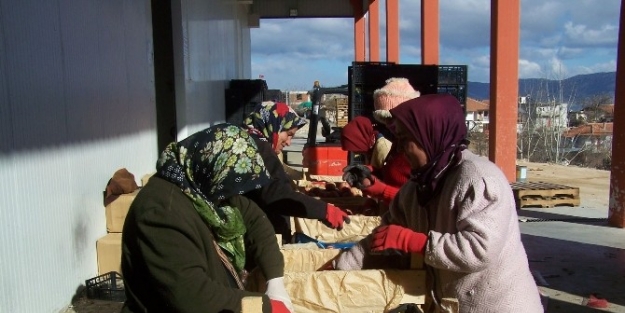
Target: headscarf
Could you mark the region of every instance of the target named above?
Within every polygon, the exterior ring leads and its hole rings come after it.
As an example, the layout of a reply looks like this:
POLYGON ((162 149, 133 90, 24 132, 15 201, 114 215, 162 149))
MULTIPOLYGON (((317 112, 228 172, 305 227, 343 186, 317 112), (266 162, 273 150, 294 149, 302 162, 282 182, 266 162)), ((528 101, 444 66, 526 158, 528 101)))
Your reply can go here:
POLYGON ((374 130, 372 122, 369 118, 362 116, 358 116, 344 126, 341 132, 341 145, 343 150, 359 153, 370 151, 374 145, 376 140, 376 133, 374 130))
POLYGON ((248 128, 248 132, 256 135, 262 140, 268 141, 272 146, 275 149, 278 142, 278 136, 280 132, 289 130, 295 127, 299 129, 306 124, 306 120, 298 116, 287 104, 283 103, 266 102, 262 104, 257 105, 254 110, 243 122, 244 126, 248 128))
POLYGON ((390 111, 394 119, 402 122, 424 150, 428 158, 428 163, 419 169, 413 172, 413 180, 417 182, 419 187, 419 201, 423 204, 427 203, 437 192, 437 184, 447 170, 461 161, 461 151, 467 148, 468 142, 466 138, 467 132, 463 110, 458 100, 449 94, 430 94, 406 101, 390 111))
POLYGON ((243 237, 246 231, 241 213, 237 208, 222 204, 222 200, 260 188, 270 181, 269 175, 259 154, 255 143, 244 129, 230 124, 219 124, 198 132, 179 142, 171 142, 161 154, 156 166, 158 176, 178 186, 192 201, 195 208, 203 220, 215 235, 216 242, 225 253, 238 271, 243 270, 245 263, 245 251, 243 237))

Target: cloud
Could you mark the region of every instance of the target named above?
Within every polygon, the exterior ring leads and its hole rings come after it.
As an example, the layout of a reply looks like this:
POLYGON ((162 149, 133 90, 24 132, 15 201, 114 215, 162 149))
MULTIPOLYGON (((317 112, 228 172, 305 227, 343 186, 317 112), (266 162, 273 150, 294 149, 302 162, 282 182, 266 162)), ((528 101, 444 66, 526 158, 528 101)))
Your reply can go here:
MULTIPOLYGON (((620 0, 522 0, 521 4, 519 66, 519 75, 523 78, 546 78, 558 75, 574 75, 599 71, 615 71, 620 5, 620 0)), ((270 87, 286 90, 295 87, 308 89, 316 78, 326 86, 347 84, 347 68, 354 58, 353 18, 324 19, 281 19, 261 20, 260 28, 251 30, 252 46, 252 74, 255 78, 260 74, 264 74, 270 87)), ((440 23, 440 64, 468 64, 470 81, 488 82, 490 67, 490 20, 491 0, 439 0, 440 23)), ((421 59, 420 26, 420 1, 400 1, 400 63, 419 64, 421 59)), ((380 57, 385 60, 385 0, 380 0, 380 57)))
POLYGON ((598 46, 608 46, 612 47, 617 44, 618 32, 618 27, 615 25, 606 24, 600 25, 595 29, 591 29, 586 25, 580 24, 574 25, 573 22, 566 22, 564 28, 565 28, 566 42, 576 46, 587 46, 591 47, 598 46))
POLYGON ((543 73, 543 71, 541 67, 538 63, 523 59, 520 59, 518 63, 519 65, 519 78, 531 78, 542 77, 543 73))

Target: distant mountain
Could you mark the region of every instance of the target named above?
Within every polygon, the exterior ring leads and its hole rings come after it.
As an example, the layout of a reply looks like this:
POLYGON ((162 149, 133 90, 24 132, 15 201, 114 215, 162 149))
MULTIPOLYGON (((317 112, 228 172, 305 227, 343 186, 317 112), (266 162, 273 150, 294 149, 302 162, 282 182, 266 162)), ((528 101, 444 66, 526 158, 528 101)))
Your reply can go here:
MULTIPOLYGON (((534 99, 559 99, 561 93, 562 101, 569 103, 574 107, 580 107, 582 102, 587 99, 594 96, 602 96, 609 95, 613 100, 615 91, 616 72, 605 72, 601 73, 578 75, 562 80, 536 79, 519 79, 519 96, 529 95, 534 99)), ((467 89, 468 97, 480 100, 490 99, 490 83, 468 82, 467 89)))

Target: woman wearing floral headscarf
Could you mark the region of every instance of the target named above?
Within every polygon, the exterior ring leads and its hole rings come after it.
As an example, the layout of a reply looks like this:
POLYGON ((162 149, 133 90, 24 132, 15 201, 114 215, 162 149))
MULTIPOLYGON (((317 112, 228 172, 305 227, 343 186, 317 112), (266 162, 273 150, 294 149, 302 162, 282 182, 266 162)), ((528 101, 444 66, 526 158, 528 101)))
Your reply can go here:
POLYGON ((288 312, 292 305, 282 280, 284 262, 275 238, 275 234, 265 215, 257 205, 242 195, 250 191, 261 188, 271 181, 254 142, 246 131, 234 125, 222 124, 200 131, 177 143, 171 143, 162 153, 156 165, 157 172, 141 190, 133 202, 125 220, 122 238, 122 267, 127 298, 122 312, 241 312, 241 299, 246 296, 263 296, 263 312, 288 312), (268 280, 267 291, 264 295, 245 291, 240 278, 246 267, 246 258, 254 260, 268 280))
POLYGON ((263 209, 274 226, 275 231, 283 236, 286 242, 290 241, 291 232, 289 216, 294 216, 321 220, 329 227, 341 230, 344 222, 350 223, 347 213, 332 205, 295 191, 292 186, 292 181, 286 174, 281 161, 277 156, 285 146, 289 146, 296 131, 307 123, 284 103, 267 102, 257 106, 253 112, 247 117, 243 123, 258 145, 259 152, 272 178, 272 182, 258 191, 251 192, 246 195, 256 202, 263 209))
POLYGON ((392 202, 390 211, 384 218, 384 225, 374 230, 372 234, 338 259, 334 267, 340 269, 360 269, 369 255, 391 250, 424 255, 427 288, 425 312, 447 312, 441 304, 443 298, 454 298, 458 300, 459 312, 475 313, 488 312, 513 312, 534 313, 543 312, 538 289, 530 272, 526 253, 521 240, 514 197, 507 178, 497 166, 486 158, 471 153, 467 148, 465 117, 460 104, 455 97, 445 94, 431 94, 407 101, 390 110, 394 132, 400 147, 409 160, 412 170, 412 179, 403 186, 392 202))

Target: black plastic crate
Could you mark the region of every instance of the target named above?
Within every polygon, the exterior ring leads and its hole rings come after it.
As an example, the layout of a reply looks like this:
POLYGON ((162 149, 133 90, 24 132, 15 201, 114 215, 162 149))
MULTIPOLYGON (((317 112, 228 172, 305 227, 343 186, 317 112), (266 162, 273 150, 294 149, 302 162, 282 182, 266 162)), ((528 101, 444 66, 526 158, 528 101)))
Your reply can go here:
POLYGON ((374 72, 385 72, 387 67, 392 66, 397 64, 391 62, 352 62, 352 65, 349 67, 350 75, 349 75, 353 83, 358 84, 365 83, 366 79, 370 77, 376 73, 374 72))
POLYGON ((244 89, 225 89, 225 106, 226 122, 239 125, 243 122, 244 118, 252 112, 257 105, 262 103, 264 96, 262 90, 244 89))
POLYGON ((281 90, 277 89, 268 89, 263 92, 263 100, 265 101, 269 101, 286 102, 286 99, 284 94, 281 90))
POLYGON ((85 281, 87 298, 92 299, 104 300, 120 302, 124 302, 126 298, 122 276, 116 272, 108 272, 108 273, 94 277, 85 281))
MULTIPOLYGON (((412 86, 423 95, 441 93, 447 93, 456 96, 466 113, 467 83, 467 65, 436 65, 402 64, 374 62, 354 62, 348 68, 348 117, 349 121, 358 116, 372 117, 374 111, 373 98, 374 91, 384 86, 388 78, 399 77, 407 78, 412 86)), ((351 153, 348 157, 350 164, 360 163, 351 153)))
POLYGON ((373 91, 384 86, 387 79, 393 77, 403 77, 408 79, 413 87, 422 94, 447 93, 454 95, 464 106, 466 105, 467 65, 434 65, 402 64, 371 62, 354 62, 348 69, 349 107, 347 116, 350 120, 357 116, 364 116, 371 117, 374 110, 373 101, 373 91))
POLYGON ((467 89, 466 85, 440 85, 437 87, 437 91, 440 95, 445 93, 450 94, 458 99, 459 102, 464 106, 466 106, 467 89))
POLYGON ((265 80, 261 79, 232 79, 234 80, 230 80, 229 87, 231 89, 244 89, 263 90, 267 90, 268 88, 265 80))
POLYGON ((437 81, 438 85, 446 85, 467 84, 467 65, 438 65, 438 77, 437 81))
POLYGON ((422 94, 430 94, 437 93, 438 66, 434 65, 398 64, 390 63, 368 62, 354 62, 348 69, 348 91, 349 95, 348 102, 348 119, 351 120, 357 116, 361 116, 372 117, 374 109, 373 98, 373 94, 375 90, 381 88, 386 84, 386 80, 390 78, 397 77, 407 78, 412 86, 422 94))

